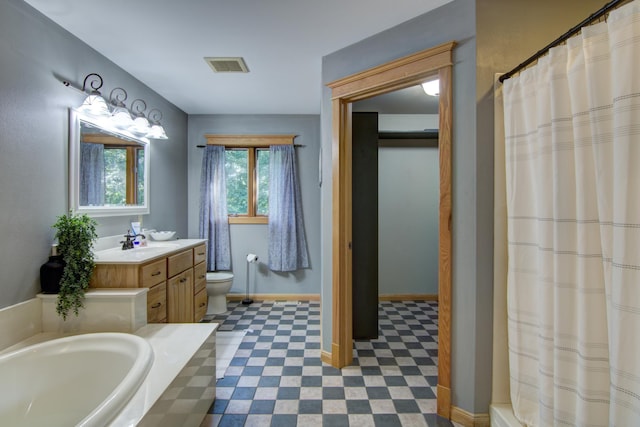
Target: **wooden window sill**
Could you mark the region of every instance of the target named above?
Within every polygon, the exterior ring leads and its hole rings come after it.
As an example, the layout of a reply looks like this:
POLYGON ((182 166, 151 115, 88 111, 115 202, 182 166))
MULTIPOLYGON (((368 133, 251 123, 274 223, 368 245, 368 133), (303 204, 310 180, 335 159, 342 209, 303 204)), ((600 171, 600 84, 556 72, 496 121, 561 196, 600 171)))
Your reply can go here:
POLYGON ((268 217, 264 216, 255 217, 243 216, 230 216, 228 219, 230 224, 268 224, 268 217))

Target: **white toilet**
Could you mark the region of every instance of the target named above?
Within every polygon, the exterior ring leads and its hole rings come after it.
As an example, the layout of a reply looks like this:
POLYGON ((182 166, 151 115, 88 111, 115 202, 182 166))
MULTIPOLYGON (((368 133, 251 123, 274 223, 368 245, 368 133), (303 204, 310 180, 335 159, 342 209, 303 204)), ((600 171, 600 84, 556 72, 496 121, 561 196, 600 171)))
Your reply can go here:
POLYGON ((233 275, 231 272, 221 271, 215 272, 206 272, 206 286, 208 297, 208 302, 207 315, 214 314, 221 314, 228 311, 227 306, 226 294, 230 291, 233 283, 233 275))

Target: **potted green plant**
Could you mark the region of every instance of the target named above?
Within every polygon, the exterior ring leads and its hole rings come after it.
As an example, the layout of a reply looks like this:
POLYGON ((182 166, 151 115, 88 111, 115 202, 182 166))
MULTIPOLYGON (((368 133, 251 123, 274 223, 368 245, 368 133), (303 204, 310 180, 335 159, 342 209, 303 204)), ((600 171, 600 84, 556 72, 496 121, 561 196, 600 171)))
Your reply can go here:
POLYGON ((96 228, 97 222, 85 214, 79 215, 69 212, 68 214, 59 216, 53 227, 57 230, 55 235, 58 241, 58 249, 63 258, 65 264, 60 285, 56 309, 57 313, 65 320, 70 311, 74 312, 77 317, 80 308, 84 307, 84 294, 89 285, 90 280, 95 264, 92 248, 94 241, 97 237, 96 228))

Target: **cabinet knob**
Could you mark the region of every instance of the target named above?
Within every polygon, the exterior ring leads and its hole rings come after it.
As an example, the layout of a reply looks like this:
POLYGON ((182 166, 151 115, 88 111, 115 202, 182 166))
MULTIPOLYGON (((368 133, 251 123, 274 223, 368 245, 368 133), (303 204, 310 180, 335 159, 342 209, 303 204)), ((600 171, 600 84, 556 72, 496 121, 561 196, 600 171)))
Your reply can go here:
POLYGON ((202 256, 205 255, 205 252, 201 252, 197 253, 198 256, 202 256))
POLYGON ((187 281, 187 278, 183 278, 178 281, 181 283, 183 283, 187 281))
POLYGON ((158 308, 162 305, 159 301, 158 303, 152 305, 151 308, 154 309, 158 308))
POLYGON ((206 304, 204 302, 200 304, 199 307, 204 307, 206 304))
POLYGON ((152 273, 151 276, 157 276, 161 274, 161 271, 159 271, 152 273))

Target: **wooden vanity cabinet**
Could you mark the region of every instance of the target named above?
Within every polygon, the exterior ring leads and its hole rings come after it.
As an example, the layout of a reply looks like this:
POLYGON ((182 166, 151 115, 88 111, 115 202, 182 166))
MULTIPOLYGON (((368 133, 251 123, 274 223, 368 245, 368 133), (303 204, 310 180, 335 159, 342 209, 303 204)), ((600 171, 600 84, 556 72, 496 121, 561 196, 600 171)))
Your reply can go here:
POLYGON ((167 323, 167 301, 166 282, 163 282, 150 288, 147 294, 147 323, 167 323))
POLYGON ((193 301, 194 297, 193 262, 193 248, 180 253, 167 257, 167 271, 168 275, 167 286, 167 307, 168 311, 167 318, 169 323, 188 323, 194 321, 193 301))
POLYGON ((204 317, 207 310, 208 298, 206 290, 206 275, 207 271, 206 256, 207 253, 205 244, 201 244, 193 249, 194 255, 194 321, 197 322, 201 321, 204 317))
POLYGON ((194 312, 193 307, 194 295, 193 270, 189 269, 180 273, 173 277, 168 279, 167 284, 167 319, 169 323, 189 323, 194 321, 194 312))
POLYGON ((146 287, 150 289, 147 295, 147 323, 183 323, 200 322, 206 313, 207 305, 206 280, 206 244, 201 244, 143 264, 97 264, 91 279, 90 288, 131 288, 146 287))
POLYGON ((139 269, 139 282, 140 287, 148 287, 149 289, 147 296, 147 319, 148 323, 167 323, 167 303, 166 280, 167 276, 166 272, 167 266, 165 258, 142 265, 139 269))
POLYGON ((201 320, 205 315, 207 310, 208 298, 206 290, 206 262, 201 262, 194 266, 194 319, 199 319, 195 321, 201 320))

